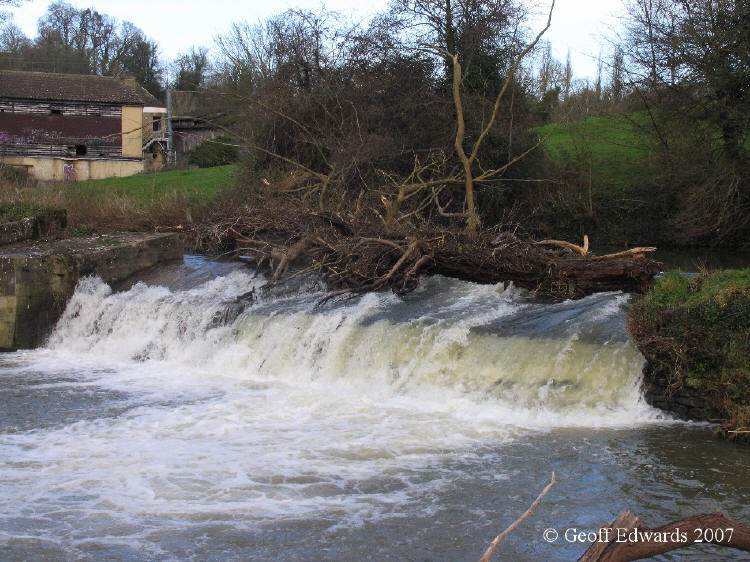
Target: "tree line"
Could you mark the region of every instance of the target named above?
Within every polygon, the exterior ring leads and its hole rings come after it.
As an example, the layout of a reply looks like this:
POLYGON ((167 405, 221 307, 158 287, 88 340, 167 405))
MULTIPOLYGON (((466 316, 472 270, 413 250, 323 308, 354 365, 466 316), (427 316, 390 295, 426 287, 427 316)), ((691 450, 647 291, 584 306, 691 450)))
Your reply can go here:
MULTIPOLYGON (((207 61, 205 49, 195 49, 180 55, 173 61, 167 61, 160 55, 158 41, 149 37, 131 22, 122 21, 91 8, 80 9, 64 1, 51 2, 37 25, 37 35, 31 39, 12 20, 9 13, 0 11, 0 68, 8 70, 25 70, 45 72, 118 76, 131 76, 157 98, 163 98, 166 87, 194 89, 198 84, 195 79, 195 71, 202 73, 207 61), (204 57, 203 68, 195 56, 204 57), (169 74, 176 77, 170 80, 169 74)), ((0 0, 0 6, 20 6, 26 0, 0 0)))
POLYGON ((628 0, 623 30, 600 58, 595 79, 577 80, 570 59, 555 60, 550 43, 529 28, 528 5, 520 0, 392 0, 387 11, 358 24, 335 12, 292 10, 259 23, 234 22, 211 49, 196 46, 169 63, 160 59, 157 44, 131 23, 55 1, 39 21, 37 38, 27 38, 9 21, 0 33, 0 65, 6 68, 132 76, 158 97, 166 87, 201 93, 202 116, 212 119, 246 149, 249 170, 284 170, 291 174, 273 189, 320 207, 361 213, 390 227, 397 223, 458 222, 489 225, 513 218, 538 231, 591 232, 632 240, 639 236, 634 228, 658 218, 666 241, 685 243, 738 243, 749 229, 747 128, 750 79, 750 8, 744 0, 628 0), (539 126, 552 122, 584 123, 589 116, 617 116, 646 138, 651 157, 625 192, 616 193, 592 183, 591 158, 560 165, 545 157, 539 126))

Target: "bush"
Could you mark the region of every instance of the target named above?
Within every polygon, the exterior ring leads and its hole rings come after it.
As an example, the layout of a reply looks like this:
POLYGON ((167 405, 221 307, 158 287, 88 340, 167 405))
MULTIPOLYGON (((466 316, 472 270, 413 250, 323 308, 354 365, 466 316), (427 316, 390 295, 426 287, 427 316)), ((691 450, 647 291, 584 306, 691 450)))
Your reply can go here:
MULTIPOLYGON (((695 388, 700 388, 716 410, 726 418, 725 430, 746 431, 750 415, 750 269, 718 271, 704 274, 691 280, 678 271, 671 271, 661 277, 648 295, 634 306, 629 319, 628 327, 637 345, 650 364, 650 376, 666 379, 672 389, 679 389, 686 385, 695 388)), ((747 433, 729 433, 738 437, 747 437, 747 433)))
POLYGON ((206 140, 194 149, 188 152, 188 162, 192 165, 196 165, 200 168, 204 168, 220 166, 230 164, 237 162, 239 155, 239 151, 235 141, 231 137, 225 136, 221 136, 214 139, 206 140))

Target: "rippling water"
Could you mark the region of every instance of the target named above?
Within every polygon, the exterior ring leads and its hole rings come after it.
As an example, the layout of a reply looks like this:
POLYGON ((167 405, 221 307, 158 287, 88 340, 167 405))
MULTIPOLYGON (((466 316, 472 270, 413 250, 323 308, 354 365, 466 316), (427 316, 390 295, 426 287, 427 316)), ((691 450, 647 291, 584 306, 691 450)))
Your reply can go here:
MULTIPOLYGON (((534 304, 522 290, 433 278, 403 300, 390 294, 369 295, 316 310, 313 306, 325 293, 310 280, 262 294, 251 306, 235 303, 235 297, 264 282, 237 264, 218 264, 190 256, 183 265, 160 269, 125 291, 115 292, 96 278, 83 280, 46 348, 0 356, 0 557, 4 559, 243 560, 470 560, 479 558, 490 540, 527 508, 555 470, 559 481, 537 512, 499 548, 497 560, 567 560, 578 556, 588 545, 541 540, 545 528, 593 530, 628 507, 652 527, 686 515, 718 509, 737 519, 750 520, 749 450, 711 440, 709 426, 676 422, 643 402, 638 391, 643 360, 627 338, 623 323, 631 297, 613 292, 555 305, 534 304)), ((727 551, 680 550, 682 560, 724 560, 727 551)))

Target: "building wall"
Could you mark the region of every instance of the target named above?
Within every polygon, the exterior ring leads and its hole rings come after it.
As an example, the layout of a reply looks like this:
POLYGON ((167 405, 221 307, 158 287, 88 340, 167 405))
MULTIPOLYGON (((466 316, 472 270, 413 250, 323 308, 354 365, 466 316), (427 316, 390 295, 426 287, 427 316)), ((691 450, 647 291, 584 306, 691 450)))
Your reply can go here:
POLYGON ((185 154, 199 145, 206 140, 213 139, 219 136, 220 132, 216 129, 202 128, 196 129, 174 129, 174 146, 175 150, 179 155, 184 157, 185 154))
POLYGON ((167 163, 166 152, 168 131, 167 130, 167 109, 160 107, 152 107, 146 106, 143 110, 143 137, 142 142, 144 147, 149 145, 143 153, 144 165, 144 172, 149 173, 156 172, 162 170, 167 163))
POLYGON ((140 158, 140 145, 138 148, 139 158, 131 160, 112 160, 75 158, 77 159, 7 156, 2 158, 2 162, 9 165, 26 168, 31 178, 41 181, 51 181, 60 182, 130 176, 144 171, 144 162, 140 158))
POLYGON ((73 102, 23 101, 7 99, 0 99, 0 155, 45 156, 69 157, 74 156, 103 157, 121 157, 122 109, 120 105, 73 102))
POLYGON ((122 156, 125 158, 142 158, 143 122, 143 108, 140 106, 122 106, 122 156))
POLYGON ((143 143, 144 145, 153 138, 162 139, 166 139, 167 135, 167 108, 144 107, 143 112, 143 143))

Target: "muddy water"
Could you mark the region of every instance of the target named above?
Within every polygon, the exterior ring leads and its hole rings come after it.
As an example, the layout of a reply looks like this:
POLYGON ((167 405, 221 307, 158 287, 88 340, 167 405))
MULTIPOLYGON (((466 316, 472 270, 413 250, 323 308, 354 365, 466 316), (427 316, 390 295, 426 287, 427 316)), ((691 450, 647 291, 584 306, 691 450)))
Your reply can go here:
MULTIPOLYGON (((114 292, 96 278, 82 282, 46 348, 0 356, 0 559, 231 560, 476 560, 495 535, 523 512, 555 470, 558 482, 537 512, 502 545, 497 560, 570 560, 589 545, 565 540, 566 529, 593 530, 628 507, 651 525, 718 508, 736 519, 750 521, 750 450, 712 440, 708 425, 677 422, 645 404, 638 392, 642 359, 623 329, 630 296, 613 292, 555 305, 534 304, 522 290, 434 278, 403 300, 389 294, 371 295, 315 310, 323 290, 310 280, 263 295, 252 305, 238 306, 233 299, 263 281, 241 267, 188 256, 184 264, 160 269, 126 291, 114 292), (555 529, 561 538, 551 544, 542 539, 545 529, 555 529)), ((681 552, 679 560, 725 560, 728 553, 707 548, 681 552)))

